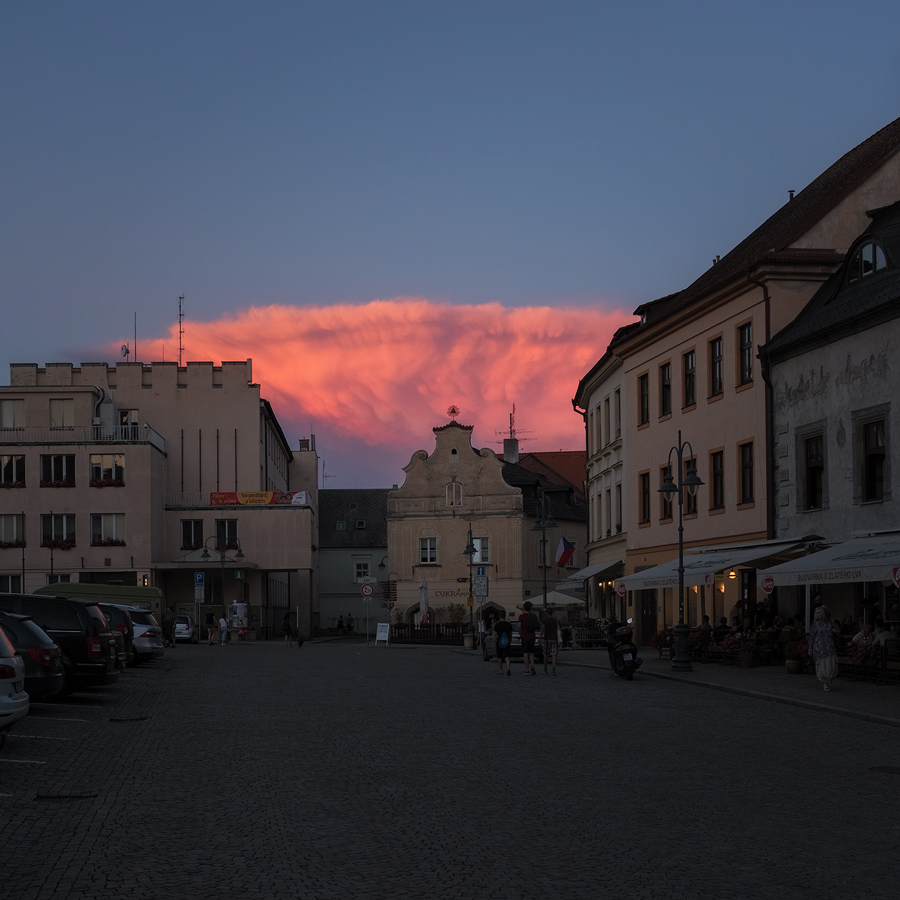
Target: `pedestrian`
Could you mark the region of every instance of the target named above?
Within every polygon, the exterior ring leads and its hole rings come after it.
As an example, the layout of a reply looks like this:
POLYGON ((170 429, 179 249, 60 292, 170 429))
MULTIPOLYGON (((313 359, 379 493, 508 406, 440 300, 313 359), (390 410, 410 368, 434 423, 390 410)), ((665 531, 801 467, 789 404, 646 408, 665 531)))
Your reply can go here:
POLYGON ((506 612, 501 612, 497 623, 492 627, 495 635, 495 645, 499 668, 499 674, 503 675, 505 661, 506 667, 506 675, 511 676, 510 666, 512 637, 513 631, 512 626, 507 620, 506 612))
POLYGON ((532 612, 533 604, 529 601, 525 601, 522 607, 524 611, 518 618, 519 631, 523 652, 523 660, 525 667, 525 675, 535 675, 534 656, 536 637, 541 628, 540 621, 536 613, 532 612))
POLYGON ((227 638, 228 624, 224 614, 218 620, 220 634, 220 638, 219 642, 220 646, 225 646, 227 638))
POLYGON ((290 648, 292 645, 293 631, 290 612, 286 612, 283 618, 282 627, 284 638, 284 643, 286 648, 290 648))
POLYGON ((343 615, 340 615, 337 622, 337 633, 341 636, 344 632, 344 620, 343 615))
POLYGON ((174 639, 175 629, 175 616, 172 607, 168 607, 163 622, 163 626, 164 646, 169 647, 174 647, 175 643, 174 639))
POLYGON ((542 625, 542 640, 544 659, 543 670, 546 675, 548 672, 548 659, 552 667, 552 674, 556 675, 557 658, 559 647, 560 622, 552 613, 545 616, 542 625))
POLYGON ((214 645, 215 641, 216 619, 214 614, 209 610, 206 614, 205 622, 207 631, 208 643, 210 646, 214 645))
POLYGON ((354 622, 352 614, 348 613, 347 622, 347 630, 348 634, 353 634, 354 622))
POLYGON ((816 608, 813 622, 809 630, 808 645, 810 654, 815 663, 816 676, 823 685, 823 690, 828 693, 831 689, 830 684, 837 674, 838 669, 837 658, 834 636, 839 632, 839 625, 831 619, 827 607, 821 605, 816 608))

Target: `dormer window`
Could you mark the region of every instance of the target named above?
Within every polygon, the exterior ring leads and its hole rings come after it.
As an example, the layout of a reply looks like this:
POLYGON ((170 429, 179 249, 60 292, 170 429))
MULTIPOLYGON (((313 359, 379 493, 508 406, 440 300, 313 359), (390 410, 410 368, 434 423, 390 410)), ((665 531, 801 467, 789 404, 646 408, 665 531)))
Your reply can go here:
POLYGON ((848 283, 853 284, 888 267, 887 258, 881 246, 872 240, 860 246, 848 268, 848 283))

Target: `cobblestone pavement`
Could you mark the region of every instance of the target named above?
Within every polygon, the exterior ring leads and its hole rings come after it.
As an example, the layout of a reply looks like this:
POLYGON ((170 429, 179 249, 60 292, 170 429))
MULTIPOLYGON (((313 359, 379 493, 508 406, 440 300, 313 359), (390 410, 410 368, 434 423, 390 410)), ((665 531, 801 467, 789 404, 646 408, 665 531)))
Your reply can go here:
POLYGON ((68 703, 37 705, 0 752, 0 896, 5 900, 228 898, 523 900, 613 897, 705 900, 863 897, 896 898, 900 754, 897 727, 820 710, 694 687, 640 672, 632 683, 611 677, 586 655, 567 654, 557 676, 524 677, 520 662, 509 678, 471 652, 435 647, 375 647, 345 640, 287 649, 275 642, 225 647, 179 646, 160 662, 129 671, 114 687, 76 694, 68 703))

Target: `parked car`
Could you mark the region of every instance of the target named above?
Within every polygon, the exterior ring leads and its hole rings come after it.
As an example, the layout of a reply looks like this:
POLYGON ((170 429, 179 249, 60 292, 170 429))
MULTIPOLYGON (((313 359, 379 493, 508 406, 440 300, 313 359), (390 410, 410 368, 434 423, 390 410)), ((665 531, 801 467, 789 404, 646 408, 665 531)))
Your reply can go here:
POLYGON ((121 671, 134 662, 134 630, 133 623, 130 613, 126 607, 100 602, 99 605, 109 623, 114 635, 120 635, 116 637, 117 647, 117 664, 121 671))
POLYGON ((8 636, 23 658, 25 677, 24 688, 31 700, 51 700, 65 689, 65 675, 60 648, 52 638, 30 617, 0 610, 0 625, 4 626, 8 636))
POLYGON ((165 651, 162 629, 155 616, 150 611, 133 607, 125 607, 131 616, 134 632, 133 644, 134 652, 134 664, 163 656, 165 651))
POLYGON ((65 693, 86 687, 115 683, 120 675, 116 668, 115 642, 103 613, 97 604, 68 598, 29 594, 0 594, 0 609, 31 616, 61 648, 66 681, 65 693))
POLYGON ((175 637, 175 641, 186 641, 196 645, 199 641, 199 628, 193 618, 189 615, 176 615, 175 637))
MULTIPOLYGON (((518 622, 509 622, 512 627, 512 636, 509 654, 511 658, 521 658, 523 654, 518 622)), ((496 656, 495 642, 497 635, 492 630, 484 634, 482 645, 483 658, 486 662, 496 656)), ((540 635, 538 635, 535 644, 535 663, 543 665, 544 657, 542 643, 540 635)))
POLYGON ((24 689, 25 667, 19 651, 17 651, 2 625, 0 625, 0 747, 4 743, 9 729, 17 722, 27 715, 30 705, 29 697, 24 689))

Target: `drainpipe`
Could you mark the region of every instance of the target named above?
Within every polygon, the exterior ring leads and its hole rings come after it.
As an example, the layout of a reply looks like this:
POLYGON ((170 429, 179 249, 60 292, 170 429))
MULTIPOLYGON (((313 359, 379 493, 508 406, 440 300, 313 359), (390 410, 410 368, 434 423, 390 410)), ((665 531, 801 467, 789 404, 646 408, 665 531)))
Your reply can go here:
MULTIPOLYGON (((767 496, 766 509, 766 527, 767 539, 773 539, 775 535, 774 445, 775 439, 773 423, 774 414, 773 391, 767 359, 761 351, 761 346, 757 345, 760 351, 757 355, 761 363, 761 372, 765 386, 765 418, 767 437, 765 451, 767 496)), ((762 289, 764 302, 764 341, 762 346, 768 343, 771 337, 771 300, 766 282, 755 280, 749 273, 748 280, 753 284, 762 289)))

